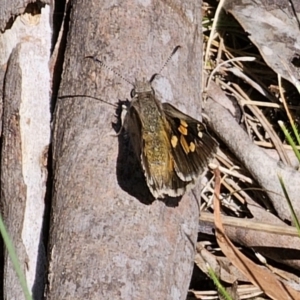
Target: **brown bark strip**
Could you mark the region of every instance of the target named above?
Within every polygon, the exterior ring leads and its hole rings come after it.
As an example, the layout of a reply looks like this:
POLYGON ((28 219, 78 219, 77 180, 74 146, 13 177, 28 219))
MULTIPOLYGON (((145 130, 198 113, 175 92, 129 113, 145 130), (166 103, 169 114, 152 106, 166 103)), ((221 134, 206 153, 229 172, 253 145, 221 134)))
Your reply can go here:
MULTIPOLYGON (((3 120, 3 138, 1 156, 1 200, 3 207, 3 212, 2 212, 7 230, 12 240, 23 271, 25 274, 26 265, 28 258, 22 239, 22 235, 24 216, 26 204, 26 186, 23 179, 22 168, 22 153, 20 126, 20 114, 21 92, 22 75, 19 67, 18 56, 18 47, 13 53, 10 60, 5 80, 3 120)), ((13 268, 11 261, 6 251, 5 254, 4 279, 4 292, 7 299, 24 299, 23 292, 20 286, 19 281, 13 268)))

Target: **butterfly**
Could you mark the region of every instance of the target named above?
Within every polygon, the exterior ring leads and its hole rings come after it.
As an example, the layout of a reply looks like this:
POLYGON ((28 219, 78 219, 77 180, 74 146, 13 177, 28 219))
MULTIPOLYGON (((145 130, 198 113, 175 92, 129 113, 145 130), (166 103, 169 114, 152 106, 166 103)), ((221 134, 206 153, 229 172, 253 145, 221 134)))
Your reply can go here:
MULTIPOLYGON (((195 182, 206 169, 209 162, 214 156, 216 152, 218 144, 208 133, 205 124, 185 114, 169 103, 162 103, 156 96, 153 88, 151 84, 157 74, 154 74, 149 81, 144 78, 142 81, 136 80, 131 91, 131 100, 126 108, 126 112, 122 126, 128 134, 134 150, 141 163, 149 190, 156 199, 164 199, 168 197, 180 197, 190 188, 194 186, 195 182)), ((92 58, 103 65, 101 61, 89 55, 88 58, 92 58)), ((176 51, 179 46, 177 46, 165 64, 176 51)))

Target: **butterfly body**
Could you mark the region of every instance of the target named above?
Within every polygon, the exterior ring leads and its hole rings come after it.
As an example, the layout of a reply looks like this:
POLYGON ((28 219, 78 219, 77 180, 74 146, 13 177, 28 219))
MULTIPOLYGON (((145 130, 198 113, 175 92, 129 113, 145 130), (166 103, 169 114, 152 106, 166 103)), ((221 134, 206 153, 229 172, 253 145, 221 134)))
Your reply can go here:
POLYGON ((203 124, 181 112, 171 105, 167 103, 161 103, 156 97, 150 82, 145 80, 135 82, 132 99, 126 114, 124 127, 128 132, 134 149, 141 162, 149 189, 155 198, 176 197, 181 196, 190 187, 194 184, 196 179, 202 174, 216 149, 217 144, 213 138, 208 135, 203 124))

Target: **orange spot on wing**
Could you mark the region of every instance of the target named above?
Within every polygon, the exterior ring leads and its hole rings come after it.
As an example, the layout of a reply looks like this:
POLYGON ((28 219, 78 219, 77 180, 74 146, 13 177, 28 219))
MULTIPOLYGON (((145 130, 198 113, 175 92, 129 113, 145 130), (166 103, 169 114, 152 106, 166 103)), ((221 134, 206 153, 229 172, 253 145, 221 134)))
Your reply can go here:
POLYGON ((190 144, 189 148, 191 152, 194 152, 196 147, 194 143, 192 142, 190 142, 190 144))
POLYGON ((188 154, 190 151, 189 145, 188 145, 184 136, 182 134, 180 137, 180 143, 182 146, 186 154, 188 154))
POLYGON ((178 139, 174 134, 171 139, 171 144, 173 148, 177 148, 176 147, 178 143, 178 139))

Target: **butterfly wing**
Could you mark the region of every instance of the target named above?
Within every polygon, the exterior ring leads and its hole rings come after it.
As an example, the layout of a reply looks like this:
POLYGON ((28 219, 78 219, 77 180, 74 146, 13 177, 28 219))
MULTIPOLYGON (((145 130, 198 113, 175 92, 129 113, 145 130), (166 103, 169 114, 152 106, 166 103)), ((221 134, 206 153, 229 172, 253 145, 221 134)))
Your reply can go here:
POLYGON ((199 177, 205 170, 209 162, 216 152, 218 144, 207 132, 204 124, 183 113, 169 103, 163 103, 162 106, 167 121, 171 129, 171 144, 172 154, 174 158, 174 168, 179 178, 185 182, 193 181, 199 177))
POLYGON ((166 130, 165 125, 164 118, 160 118, 165 115, 161 110, 161 106, 158 106, 159 113, 156 120, 147 116, 147 120, 151 120, 153 126, 155 126, 155 130, 149 134, 149 130, 148 125, 145 124, 145 116, 140 107, 141 101, 133 103, 128 109, 125 120, 125 129, 129 134, 132 145, 136 153, 137 157, 141 159, 141 163, 146 179, 146 181, 150 191, 155 198, 165 198, 166 196, 175 197, 181 196, 186 190, 187 182, 181 180, 174 167, 175 164, 170 141, 170 130, 166 130))
POLYGON ((150 191, 155 198, 177 197, 183 195, 187 188, 193 185, 195 181, 203 172, 206 168, 209 161, 213 156, 216 151, 217 143, 207 132, 204 124, 186 115, 171 105, 167 103, 162 104, 156 100, 153 93, 149 92, 140 95, 131 101, 131 105, 127 109, 124 125, 125 129, 129 134, 132 145, 137 155, 141 160, 141 163, 146 179, 150 191))

